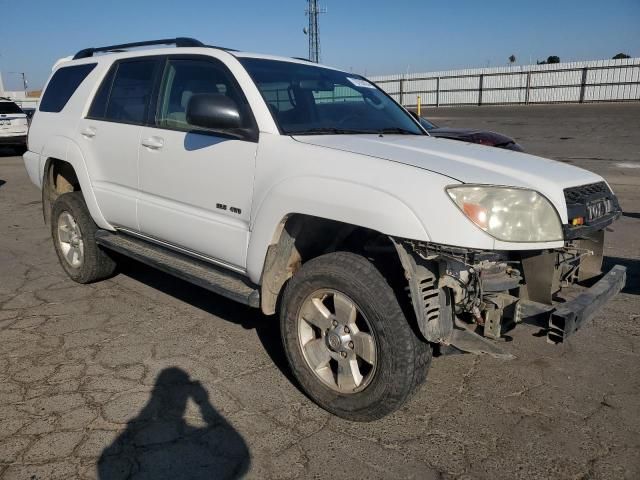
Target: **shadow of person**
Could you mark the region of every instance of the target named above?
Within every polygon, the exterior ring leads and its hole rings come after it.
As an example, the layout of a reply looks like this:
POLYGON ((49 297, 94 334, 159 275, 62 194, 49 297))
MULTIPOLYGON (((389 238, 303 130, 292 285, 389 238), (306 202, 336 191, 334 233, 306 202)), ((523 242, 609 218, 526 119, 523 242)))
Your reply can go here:
POLYGON ((138 479, 239 479, 247 473, 250 463, 250 453, 243 438, 211 405, 207 392, 199 382, 192 381, 186 372, 176 366, 162 370, 157 378, 151 397, 138 416, 128 422, 126 429, 115 441, 102 452, 97 467, 99 480, 138 479), (189 397, 198 407, 205 426, 195 427, 187 424, 184 418, 189 397))

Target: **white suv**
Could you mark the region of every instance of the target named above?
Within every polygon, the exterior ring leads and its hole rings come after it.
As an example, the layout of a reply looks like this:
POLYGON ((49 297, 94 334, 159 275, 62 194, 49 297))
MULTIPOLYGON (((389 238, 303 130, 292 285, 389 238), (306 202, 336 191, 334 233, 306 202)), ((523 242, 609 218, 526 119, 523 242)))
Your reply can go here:
POLYGON ((26 147, 26 143, 28 128, 28 121, 26 115, 16 103, 5 97, 0 97, 0 147, 7 146, 20 150, 21 155, 26 147))
POLYGON ((279 312, 283 344, 293 372, 306 393, 327 411, 352 420, 373 420, 400 407, 425 379, 433 350, 442 353, 454 350, 508 357, 495 340, 521 321, 543 326, 550 341, 561 342, 624 286, 625 268, 616 267, 573 300, 555 305, 560 288, 600 274, 604 231, 621 213, 616 197, 602 177, 578 168, 531 155, 430 137, 407 111, 364 77, 300 60, 245 53, 205 45, 193 39, 180 38, 83 50, 56 65, 30 129, 25 165, 33 182, 42 189, 44 211, 62 267, 75 280, 84 284, 111 276, 116 268, 114 250, 271 315, 279 312), (126 49, 172 43, 177 48, 126 49))

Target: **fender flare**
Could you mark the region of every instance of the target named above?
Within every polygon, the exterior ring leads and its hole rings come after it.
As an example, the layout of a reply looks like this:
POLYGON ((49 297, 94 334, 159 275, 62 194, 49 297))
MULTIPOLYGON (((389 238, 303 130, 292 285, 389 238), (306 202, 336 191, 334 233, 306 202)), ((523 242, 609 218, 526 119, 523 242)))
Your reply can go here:
POLYGON ((43 192, 45 191, 46 174, 48 170, 51 160, 56 159, 69 163, 73 168, 81 188, 85 202, 93 219, 99 227, 110 230, 115 230, 105 219, 98 205, 82 152, 79 147, 74 141, 67 137, 56 136, 51 138, 41 151, 41 173, 43 192))
POLYGON ((287 217, 293 214, 301 214, 340 222, 374 230, 387 235, 429 241, 429 235, 413 210, 400 199, 384 191, 371 186, 328 177, 304 176, 287 179, 274 186, 267 194, 256 210, 253 218, 247 256, 247 272, 250 279, 256 283, 260 283, 264 268, 267 251, 270 245, 277 244, 282 230, 281 226, 287 217))

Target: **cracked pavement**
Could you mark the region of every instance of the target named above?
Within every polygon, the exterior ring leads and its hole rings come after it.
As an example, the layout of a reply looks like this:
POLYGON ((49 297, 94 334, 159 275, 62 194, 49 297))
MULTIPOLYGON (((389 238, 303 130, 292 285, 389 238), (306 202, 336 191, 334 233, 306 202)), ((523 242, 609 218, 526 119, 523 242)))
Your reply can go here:
POLYGON ((607 264, 624 263, 629 269, 626 289, 565 345, 547 345, 534 327, 519 326, 504 347, 518 358, 509 362, 485 356, 458 355, 435 358, 426 385, 401 411, 371 424, 352 423, 333 417, 310 402, 292 383, 280 345, 276 320, 131 261, 125 263, 118 277, 91 285, 79 285, 69 280, 59 266, 41 212, 39 192, 29 182, 20 159, 0 152, 0 475, 1 479, 138 478, 329 478, 506 479, 640 479, 640 168, 619 168, 620 161, 640 166, 640 104, 454 108, 427 111, 437 123, 495 129, 515 137, 527 150, 583 166, 605 175, 620 198, 625 214, 608 235, 607 264))

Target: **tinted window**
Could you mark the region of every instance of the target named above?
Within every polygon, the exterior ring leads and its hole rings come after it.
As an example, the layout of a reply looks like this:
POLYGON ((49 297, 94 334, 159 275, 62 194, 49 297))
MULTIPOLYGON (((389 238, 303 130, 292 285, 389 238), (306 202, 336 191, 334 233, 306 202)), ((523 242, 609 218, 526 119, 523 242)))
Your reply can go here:
POLYGON ((153 86, 155 72, 156 60, 140 60, 120 63, 117 68, 108 101, 105 119, 129 123, 142 124, 145 120, 153 86))
POLYGON ((241 58, 241 62, 256 84, 263 96, 282 132, 288 134, 348 134, 369 133, 408 134, 423 135, 424 133, 401 107, 382 91, 360 76, 314 65, 263 59, 241 58))
POLYGON ((19 114, 24 112, 18 107, 18 105, 13 102, 9 101, 0 101, 0 114, 19 114))
POLYGON ((263 96, 272 112, 275 113, 287 111, 294 108, 293 99, 291 92, 289 89, 289 83, 283 82, 270 82, 268 83, 264 83, 261 90, 263 96))
POLYGON ((95 63, 88 64, 64 67, 57 70, 49 82, 40 104, 39 110, 46 112, 60 112, 66 104, 81 83, 95 67, 95 63))
POLYGON ((116 68, 112 67, 100 86, 100 87, 95 96, 87 117, 94 118, 104 118, 106 111, 107 104, 111 90, 111 89, 116 68))
POLYGON ((423 117, 419 117, 421 118, 419 120, 421 125, 427 130, 431 130, 437 128, 436 125, 429 121, 423 117))
POLYGON ((251 118, 248 112, 248 105, 234 79, 224 66, 213 61, 192 59, 171 59, 168 63, 164 74, 164 78, 157 110, 156 123, 159 127, 187 130, 193 129, 186 119, 186 109, 191 97, 196 94, 215 94, 224 95, 234 100, 240 109, 244 127, 248 129, 251 125, 251 118))

